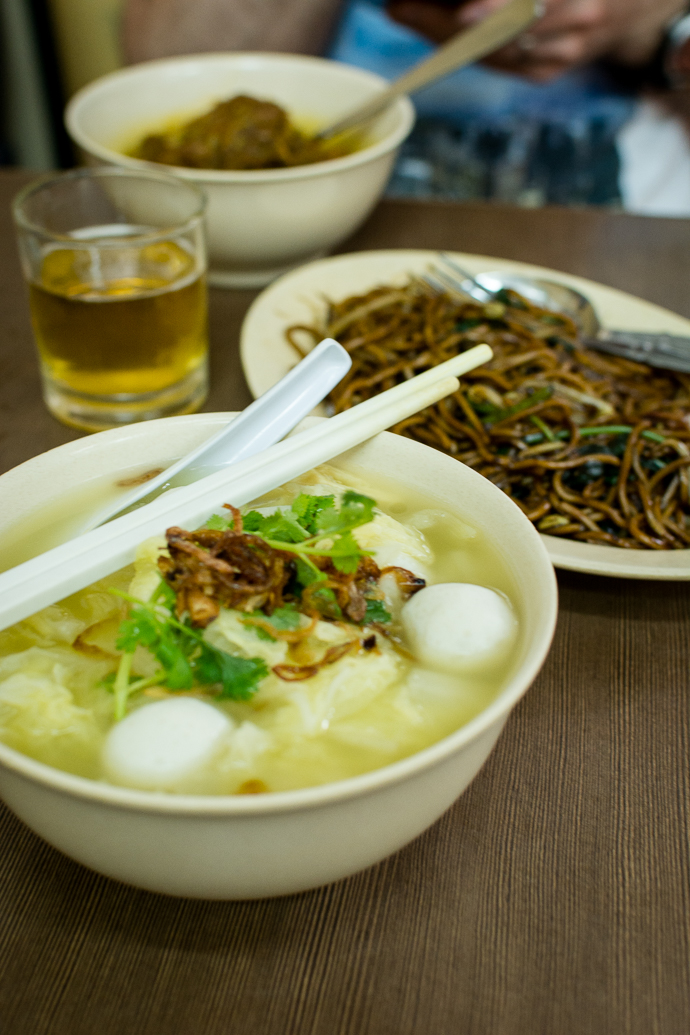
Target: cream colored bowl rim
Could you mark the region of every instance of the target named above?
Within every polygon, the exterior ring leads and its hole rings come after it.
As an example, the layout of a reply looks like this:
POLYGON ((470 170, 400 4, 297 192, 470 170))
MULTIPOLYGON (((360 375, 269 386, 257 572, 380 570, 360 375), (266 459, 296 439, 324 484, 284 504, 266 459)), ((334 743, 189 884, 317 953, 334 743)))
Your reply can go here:
MULTIPOLYGON (((536 677, 547 654, 555 630, 558 600, 555 573, 539 535, 525 518, 525 535, 533 539, 544 560, 543 588, 548 617, 531 645, 527 656, 507 687, 490 705, 464 726, 432 745, 406 758, 352 778, 303 789, 244 796, 177 795, 126 789, 67 773, 35 760, 0 742, 0 765, 47 788, 111 807, 145 812, 199 816, 255 816, 317 808, 334 802, 361 797, 410 778, 442 762, 483 733, 508 714, 536 677)), ((139 437, 143 427, 159 426, 165 422, 203 423, 216 418, 229 419, 233 414, 204 413, 169 418, 98 433, 86 439, 77 439, 39 455, 20 466, 27 471, 36 460, 41 462, 45 477, 45 461, 48 455, 57 463, 69 453, 80 453, 107 438, 119 440, 125 448, 129 437, 139 437)), ((461 465, 463 478, 478 479, 486 486, 492 484, 471 469, 461 465)), ((416 448, 431 449, 410 439, 409 445, 416 448)), ((409 441, 396 435, 397 443, 409 441)))
POLYGON ((407 137, 415 120, 414 106, 407 96, 399 97, 392 106, 398 117, 396 125, 379 141, 343 157, 291 168, 259 170, 207 170, 165 165, 131 157, 96 142, 80 126, 80 116, 95 98, 110 92, 126 79, 136 79, 150 69, 154 82, 156 70, 221 62, 228 65, 247 65, 261 61, 271 64, 305 64, 331 70, 378 87, 381 91, 389 85, 385 79, 373 72, 327 59, 305 55, 253 52, 217 53, 158 59, 123 68, 103 76, 79 90, 68 103, 65 112, 65 124, 75 143, 104 162, 117 164, 132 169, 167 169, 182 178, 209 184, 240 184, 271 183, 309 179, 358 167, 389 153, 407 137))

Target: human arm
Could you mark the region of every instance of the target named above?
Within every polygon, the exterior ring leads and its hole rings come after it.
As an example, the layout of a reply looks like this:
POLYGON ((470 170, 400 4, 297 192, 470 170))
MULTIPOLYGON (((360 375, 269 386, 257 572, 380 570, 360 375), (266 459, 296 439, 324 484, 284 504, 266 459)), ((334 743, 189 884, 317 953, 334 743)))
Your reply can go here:
MULTIPOLYGON (((546 0, 544 15, 526 34, 494 54, 487 62, 503 70, 520 73, 538 81, 548 80, 582 64, 601 58, 632 66, 642 65, 651 58, 662 39, 668 24, 688 6, 686 0, 546 0)), ((392 17, 439 42, 485 17, 505 4, 506 0, 473 0, 456 8, 440 7, 422 0, 392 0, 387 7, 392 17)))
POLYGON ((129 63, 179 54, 217 51, 252 50, 319 54, 326 44, 344 0, 126 0, 123 17, 123 43, 126 59, 129 63))

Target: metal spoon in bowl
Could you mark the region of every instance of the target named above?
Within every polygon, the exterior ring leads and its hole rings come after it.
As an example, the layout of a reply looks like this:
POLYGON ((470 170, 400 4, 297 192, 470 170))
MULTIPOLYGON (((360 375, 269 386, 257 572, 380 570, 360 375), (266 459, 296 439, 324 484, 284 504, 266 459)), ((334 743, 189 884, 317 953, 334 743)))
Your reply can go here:
POLYGON ((510 289, 522 295, 534 304, 572 318, 580 330, 582 342, 590 348, 655 367, 690 373, 690 337, 674 335, 663 332, 640 332, 603 328, 591 302, 576 289, 547 279, 528 277, 503 271, 489 271, 473 275, 459 266, 452 256, 442 253, 439 257, 440 263, 432 269, 432 280, 436 279, 442 287, 450 288, 483 303, 495 300, 501 290, 510 289))
POLYGON ((200 479, 212 469, 217 470, 259 453, 278 442, 318 405, 345 375, 352 364, 350 356, 337 341, 326 338, 283 378, 247 407, 225 427, 190 453, 97 513, 84 527, 81 534, 95 528, 159 493, 162 488, 172 488, 171 482, 175 479, 177 487, 183 484, 181 473, 187 471, 186 484, 200 479))
POLYGON ((453 37, 430 56, 393 82, 387 89, 336 122, 318 132, 315 136, 315 140, 324 140, 362 125, 389 106, 393 101, 402 95, 412 93, 449 74, 493 52, 517 36, 532 24, 543 12, 542 0, 511 0, 506 5, 467 30, 453 37))

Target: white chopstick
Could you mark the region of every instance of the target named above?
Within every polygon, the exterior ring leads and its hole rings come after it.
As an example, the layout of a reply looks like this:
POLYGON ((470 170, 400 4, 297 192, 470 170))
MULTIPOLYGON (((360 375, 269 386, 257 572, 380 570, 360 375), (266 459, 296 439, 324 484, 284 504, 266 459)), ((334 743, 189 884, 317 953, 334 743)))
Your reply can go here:
POLYGON ((238 507, 340 454, 458 389, 457 376, 491 359, 492 351, 487 345, 480 345, 320 424, 287 439, 253 457, 170 492, 138 509, 0 574, 0 630, 118 570, 133 561, 138 544, 152 535, 160 535, 171 523, 196 528, 226 501, 238 507))

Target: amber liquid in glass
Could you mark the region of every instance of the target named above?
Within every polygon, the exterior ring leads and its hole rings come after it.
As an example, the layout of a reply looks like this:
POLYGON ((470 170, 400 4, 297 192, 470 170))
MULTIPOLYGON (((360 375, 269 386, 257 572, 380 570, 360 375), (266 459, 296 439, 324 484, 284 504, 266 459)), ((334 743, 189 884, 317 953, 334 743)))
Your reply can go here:
POLYGON ((179 244, 169 240, 147 245, 119 243, 107 249, 90 247, 86 240, 83 245, 53 247, 43 256, 39 283, 29 284, 32 324, 45 375, 55 384, 76 393, 106 399, 141 396, 173 387, 206 363, 208 342, 205 276, 197 270, 194 258, 179 244))

